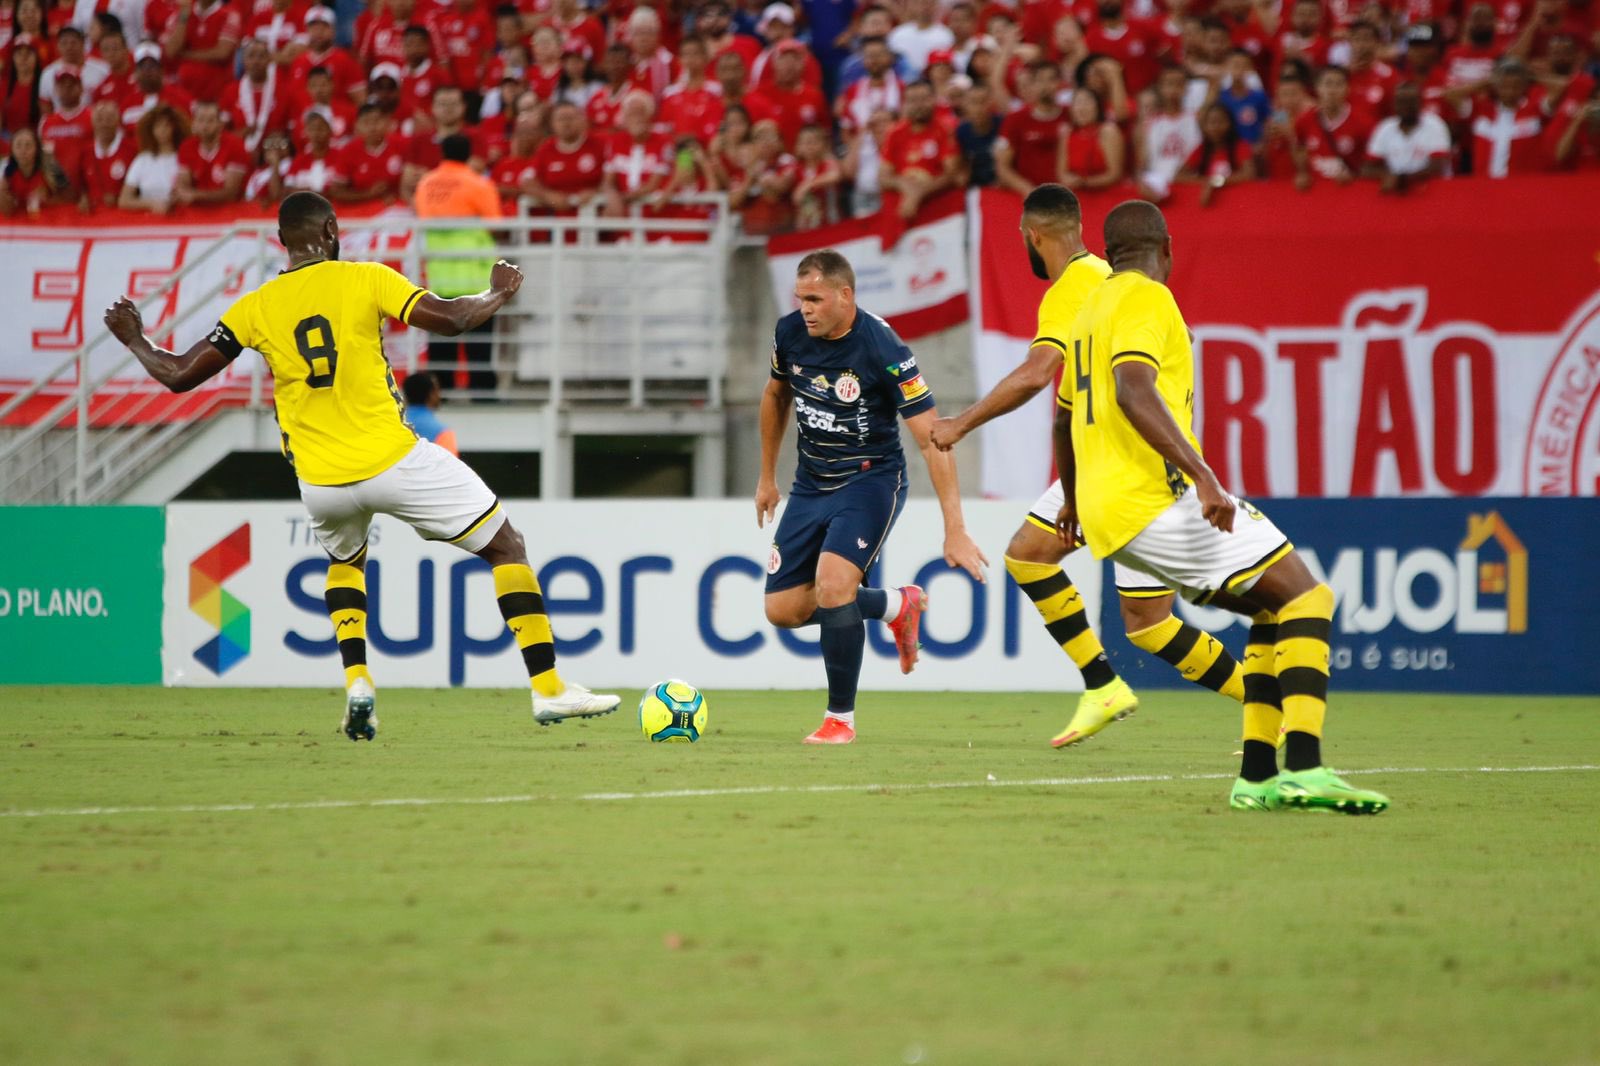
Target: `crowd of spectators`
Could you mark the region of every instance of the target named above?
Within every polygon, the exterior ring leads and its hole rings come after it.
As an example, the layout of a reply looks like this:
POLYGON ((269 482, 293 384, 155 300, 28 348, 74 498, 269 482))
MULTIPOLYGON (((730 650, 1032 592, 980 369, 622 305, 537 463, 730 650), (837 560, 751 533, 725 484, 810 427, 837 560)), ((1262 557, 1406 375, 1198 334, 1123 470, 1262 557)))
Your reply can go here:
POLYGON ((522 197, 539 213, 570 214, 589 204, 608 214, 694 212, 694 193, 724 191, 751 233, 805 229, 882 210, 909 219, 941 189, 994 184, 1022 193, 1047 180, 1082 189, 1122 187, 1159 201, 1179 182, 1200 185, 1202 200, 1257 181, 1288 181, 1303 189, 1367 179, 1394 193, 1424 181, 1600 167, 1600 0, 982 0, 799 1, 691 0, 374 0, 348 18, 304 0, 2 0, 0 17, 0 130, 5 156, 0 212, 36 212, 50 203, 164 214, 186 204, 273 203, 291 189, 314 189, 339 202, 413 202, 420 179, 441 164, 446 137, 467 138, 470 165, 493 182, 510 211, 522 197))

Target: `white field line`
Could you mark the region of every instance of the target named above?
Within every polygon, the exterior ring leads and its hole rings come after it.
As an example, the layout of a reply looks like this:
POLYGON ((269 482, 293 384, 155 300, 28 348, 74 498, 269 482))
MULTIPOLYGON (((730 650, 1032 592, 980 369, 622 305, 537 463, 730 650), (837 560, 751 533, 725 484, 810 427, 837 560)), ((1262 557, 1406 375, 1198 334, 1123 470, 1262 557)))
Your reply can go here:
MULTIPOLYGON (((879 783, 790 786, 778 785, 644 791, 593 792, 564 797, 552 794, 528 794, 476 797, 395 798, 191 805, 115 806, 0 810, 0 819, 101 816, 135 814, 171 814, 257 812, 397 807, 476 806, 562 802, 601 802, 794 794, 801 795, 840 793, 903 792, 981 788, 1043 788, 1188 781, 1230 780, 1236 775, 1228 773, 1062 777, 1010 780, 971 780, 919 783, 879 783)), ((1390 774, 1569 773, 1600 771, 1600 765, 1581 764, 1552 766, 1392 767, 1338 770, 1343 774, 1390 774)))

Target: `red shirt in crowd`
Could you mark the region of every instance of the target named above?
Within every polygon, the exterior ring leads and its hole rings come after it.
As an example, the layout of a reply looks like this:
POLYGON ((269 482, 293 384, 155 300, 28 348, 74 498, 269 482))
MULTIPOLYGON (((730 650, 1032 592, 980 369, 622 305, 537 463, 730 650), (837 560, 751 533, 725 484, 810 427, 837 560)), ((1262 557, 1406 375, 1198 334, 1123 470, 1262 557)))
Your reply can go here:
POLYGON ((933 177, 941 176, 945 171, 945 161, 956 158, 959 152, 952 136, 942 124, 931 121, 919 129, 906 119, 895 123, 886 134, 882 150, 882 159, 894 168, 897 175, 916 170, 933 177))
POLYGON ((623 100, 634 88, 625 82, 618 90, 606 88, 594 94, 585 106, 589 126, 595 131, 608 132, 616 129, 623 100))
POLYGON ((866 128, 872 114, 879 110, 886 110, 896 115, 900 112, 904 86, 898 76, 890 71, 882 84, 873 84, 869 78, 864 77, 851 84, 840 94, 838 106, 840 127, 847 132, 859 131, 866 128))
POLYGON ((553 17, 551 23, 568 41, 575 38, 581 40, 588 46, 591 58, 597 58, 603 54, 606 46, 606 40, 604 28, 597 18, 587 14, 582 14, 570 21, 564 21, 553 17))
POLYGON ((651 132, 640 142, 625 134, 619 134, 612 138, 605 153, 604 172, 612 176, 618 189, 624 193, 634 192, 654 178, 670 176, 674 160, 674 148, 670 138, 651 132))
POLYGON ((26 209, 30 198, 38 194, 42 201, 48 198, 48 188, 46 184, 43 164, 35 167, 34 175, 28 176, 23 175, 20 169, 16 169, 5 179, 14 203, 20 208, 26 209))
POLYGON ((1332 179, 1341 175, 1340 163, 1353 175, 1358 175, 1366 157, 1365 150, 1375 124, 1369 113, 1359 107, 1347 104, 1344 112, 1333 121, 1325 120, 1319 107, 1310 109, 1296 121, 1297 137, 1309 156, 1308 162, 1311 170, 1319 176, 1332 179))
POLYGON ((358 18, 356 31, 357 55, 369 68, 383 62, 389 62, 404 67, 403 35, 407 24, 414 22, 421 24, 425 21, 422 11, 414 11, 412 17, 404 22, 399 21, 390 9, 386 8, 376 14, 365 12, 358 18))
POLYGON ((414 68, 404 68, 396 119, 402 120, 419 116, 430 117, 433 94, 438 88, 454 84, 451 80, 448 69, 430 59, 424 61, 414 68))
POLYGON ((1349 99, 1374 115, 1387 114, 1392 96, 1399 79, 1397 71, 1390 65, 1381 61, 1376 61, 1360 71, 1352 67, 1349 71, 1349 99))
POLYGON ((223 132, 215 148, 208 154, 202 147, 198 137, 186 138, 179 146, 177 155, 180 168, 189 171, 193 187, 197 191, 210 191, 224 188, 228 171, 235 171, 242 177, 247 176, 253 164, 250 152, 236 135, 223 132))
MULTIPOLYGON (((1332 41, 1324 35, 1316 34, 1309 37, 1302 37, 1291 29, 1286 29, 1278 35, 1273 47, 1273 53, 1276 62, 1280 64, 1288 59, 1296 57, 1304 59, 1315 70, 1327 65, 1332 41)), ((1276 82, 1276 70, 1272 80, 1276 82)))
POLYGON ((1097 125, 1073 128, 1068 134, 1066 147, 1067 167, 1071 173, 1081 176, 1095 176, 1105 173, 1108 165, 1100 138, 1100 129, 1097 125))
POLYGON ((489 176, 500 190, 505 214, 514 214, 514 206, 524 182, 537 176, 537 147, 528 156, 522 156, 506 153, 490 169, 489 176))
POLYGON ((540 184, 552 191, 567 194, 599 189, 606 156, 606 138, 590 135, 574 147, 563 148, 554 137, 545 140, 534 153, 535 173, 540 184))
POLYGON ((275 9, 270 0, 257 0, 244 23, 244 35, 248 38, 256 38, 264 41, 273 52, 279 52, 302 34, 304 16, 310 5, 304 0, 294 0, 286 11, 280 12, 275 9))
POLYGON ((82 155, 77 184, 96 207, 114 204, 119 196, 128 167, 138 152, 137 142, 131 134, 119 130, 111 144, 102 149, 91 141, 82 155))
POLYGON ((55 157, 65 173, 75 181, 81 170, 82 157, 92 143, 93 133, 90 107, 86 104, 81 104, 73 113, 56 112, 42 118, 39 124, 38 133, 43 148, 55 157))
POLYGON ((713 91, 714 82, 697 89, 689 89, 677 84, 669 89, 662 103, 659 114, 660 122, 667 127, 673 136, 691 136, 705 146, 717 132, 725 111, 720 92, 713 91))
POLYGON ((355 193, 372 195, 380 183, 387 182, 389 195, 397 194, 403 167, 403 146, 400 138, 389 136, 375 150, 369 148, 363 140, 353 140, 336 154, 334 167, 341 181, 346 182, 355 193))
POLYGON ((336 153, 330 149, 319 157, 307 151, 297 153, 290 161, 284 176, 285 187, 308 190, 320 193, 324 192, 337 176, 336 153))
POLYGON ((1519 106, 1507 107, 1492 99, 1479 99, 1474 107, 1470 124, 1473 141, 1473 174, 1497 179, 1512 174, 1530 173, 1542 169, 1545 161, 1541 134, 1543 130, 1542 94, 1530 94, 1519 106))
POLYGON ((1011 113, 1001 123, 1000 136, 1013 151, 1012 167, 1021 177, 1034 184, 1049 183, 1057 180, 1057 157, 1059 145, 1066 132, 1065 117, 1059 113, 1048 119, 1039 118, 1031 108, 1011 113))
MULTIPOLYGON (((243 37, 243 19, 238 9, 224 0, 217 1, 204 9, 197 4, 189 11, 184 51, 210 50, 224 42, 237 42, 243 37)), ((177 83, 196 98, 218 100, 233 78, 233 59, 230 55, 225 59, 208 61, 180 60, 176 72, 177 83)), ((165 31, 169 34, 176 28, 179 16, 174 12, 165 31)))
POLYGON ((662 46, 653 56, 635 60, 628 84, 632 88, 648 93, 655 99, 659 100, 676 80, 679 72, 677 61, 671 52, 662 46))
POLYGON ((812 124, 827 125, 829 114, 826 100, 818 89, 801 82, 795 89, 787 90, 776 87, 762 90, 761 94, 771 107, 771 116, 778 124, 785 146, 791 149, 802 127, 812 124))
MULTIPOLYGON (((15 130, 27 126, 32 126, 33 82, 18 82, 9 89, 0 108, 0 123, 8 130, 15 130)), ((44 101, 40 99, 41 109, 44 101)))
POLYGON ((1154 82, 1159 70, 1158 58, 1164 46, 1163 38, 1154 27, 1142 22, 1127 20, 1115 32, 1098 23, 1092 25, 1085 33, 1085 42, 1090 52, 1108 55, 1116 59, 1122 65, 1127 92, 1136 94, 1154 82))
POLYGON ((245 77, 231 84, 221 98, 221 105, 232 130, 243 138, 247 147, 254 149, 265 133, 287 129, 290 115, 290 103, 287 79, 280 78, 275 67, 269 69, 265 82, 259 87, 245 77))
POLYGON ((495 37, 494 27, 488 15, 479 7, 464 13, 457 7, 453 5, 446 7, 436 7, 427 17, 435 52, 447 67, 455 85, 470 87, 480 85, 485 59, 494 47, 495 37))
POLYGON ((304 92, 304 85, 311 69, 319 66, 327 69, 332 80, 336 95, 349 99, 354 91, 366 86, 367 77, 357 60, 345 49, 333 46, 323 53, 314 53, 308 49, 294 59, 288 67, 288 80, 295 88, 297 103, 304 104, 309 102, 304 92))

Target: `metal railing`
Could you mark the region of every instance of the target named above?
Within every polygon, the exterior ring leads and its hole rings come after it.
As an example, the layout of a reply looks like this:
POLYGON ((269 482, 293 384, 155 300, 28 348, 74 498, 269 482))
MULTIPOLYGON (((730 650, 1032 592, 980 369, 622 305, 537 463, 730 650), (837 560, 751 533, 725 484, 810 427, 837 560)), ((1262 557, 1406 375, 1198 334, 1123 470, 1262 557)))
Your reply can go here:
MULTIPOLYGON (((403 220, 413 233, 403 252, 363 249, 361 257, 398 262, 406 276, 424 281, 428 261, 486 258, 486 251, 445 252, 424 249, 423 233, 474 226, 495 231, 498 254, 518 262, 527 277, 516 298, 495 317, 487 369, 494 374, 494 387, 456 391, 459 396, 541 402, 558 412, 576 403, 638 409, 664 403, 720 409, 727 362, 726 270, 736 231, 723 195, 713 194, 674 202, 697 212, 693 217, 603 218, 590 209, 574 217, 520 217, 493 221, 403 220)), ((247 379, 177 397, 145 377, 134 356, 112 343, 118 355, 93 358, 112 338, 101 328, 77 350, 0 405, 0 422, 29 403, 61 393, 35 420, 0 437, 0 501, 88 503, 113 500, 225 406, 261 408, 270 402, 263 363, 251 358, 247 379)), ((253 278, 261 280, 282 262, 271 222, 235 225, 136 304, 145 311, 188 282, 177 310, 151 336, 165 346, 240 277, 237 270, 216 270, 224 260, 238 262, 239 240, 253 241, 253 278)), ((419 330, 406 330, 390 356, 408 372, 420 365, 427 339, 419 330)), ((345 247, 362 246, 362 235, 398 227, 393 216, 341 225, 345 247)), ((546 419, 552 435, 558 419, 546 419)))

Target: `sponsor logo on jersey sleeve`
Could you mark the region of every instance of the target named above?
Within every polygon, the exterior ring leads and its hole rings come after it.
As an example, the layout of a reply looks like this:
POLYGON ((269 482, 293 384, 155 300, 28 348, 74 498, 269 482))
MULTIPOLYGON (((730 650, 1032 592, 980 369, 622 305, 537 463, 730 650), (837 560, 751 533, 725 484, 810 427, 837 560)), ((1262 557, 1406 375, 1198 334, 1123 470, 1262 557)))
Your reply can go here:
POLYGON ((929 389, 921 375, 919 374, 912 379, 899 383, 899 388, 905 401, 910 402, 919 399, 928 393, 929 389))

